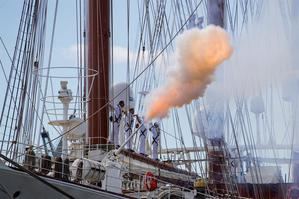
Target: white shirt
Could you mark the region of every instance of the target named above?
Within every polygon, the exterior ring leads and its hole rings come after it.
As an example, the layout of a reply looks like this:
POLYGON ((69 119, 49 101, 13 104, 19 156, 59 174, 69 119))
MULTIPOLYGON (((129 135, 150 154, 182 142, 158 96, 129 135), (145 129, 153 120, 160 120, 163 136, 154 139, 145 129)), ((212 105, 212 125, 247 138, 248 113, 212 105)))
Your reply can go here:
POLYGON ((114 116, 114 120, 112 121, 119 123, 120 123, 121 117, 122 117, 122 113, 120 105, 118 105, 115 107, 114 116))

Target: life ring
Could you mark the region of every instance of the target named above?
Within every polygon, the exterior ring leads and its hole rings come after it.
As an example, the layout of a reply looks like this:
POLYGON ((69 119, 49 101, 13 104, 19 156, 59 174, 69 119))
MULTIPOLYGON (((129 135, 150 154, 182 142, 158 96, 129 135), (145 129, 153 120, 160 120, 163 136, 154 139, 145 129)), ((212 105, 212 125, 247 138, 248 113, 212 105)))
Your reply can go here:
POLYGON ((157 180, 153 174, 152 172, 146 172, 145 177, 144 184, 144 188, 145 186, 146 190, 150 191, 154 191, 157 187, 157 180))

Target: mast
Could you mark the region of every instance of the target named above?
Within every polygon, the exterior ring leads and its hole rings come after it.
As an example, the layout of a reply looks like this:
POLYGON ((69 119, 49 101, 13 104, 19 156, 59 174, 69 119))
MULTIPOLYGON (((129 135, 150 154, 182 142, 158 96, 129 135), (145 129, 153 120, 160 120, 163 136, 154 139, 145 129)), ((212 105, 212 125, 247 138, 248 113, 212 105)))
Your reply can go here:
MULTIPOLYGON (((209 128, 207 144, 208 148, 207 156, 208 158, 208 172, 209 178, 208 189, 216 194, 229 194, 230 196, 234 196, 238 195, 237 188, 230 178, 230 168, 226 164, 228 156, 228 152, 224 138, 224 127, 223 123, 224 113, 224 101, 218 100, 214 103, 212 99, 208 101, 209 106, 208 110, 209 114, 209 128), (215 125, 218 128, 211 127, 215 125)), ((225 13, 225 0, 208 0, 207 3, 207 21, 208 25, 212 24, 224 28, 225 26, 224 11, 225 13)), ((223 76, 224 74, 223 70, 219 70, 217 74, 217 81, 221 85, 224 80, 223 76)), ((217 88, 215 92, 217 96, 217 88)))
POLYGON ((219 26, 223 28, 224 28, 224 18, 225 0, 211 0, 207 1, 207 22, 209 25, 212 24, 219 26))
MULTIPOLYGON (((295 183, 299 183, 299 129, 299 101, 298 103, 299 98, 299 94, 297 89, 293 89, 295 90, 292 90, 294 96, 292 100, 291 100, 293 112, 294 121, 293 132, 294 136, 293 137, 293 144, 294 146, 292 150, 292 172, 293 182, 295 183)), ((297 45, 299 41, 298 36, 298 27, 299 16, 298 11, 299 5, 298 1, 292 0, 291 3, 291 20, 292 26, 291 33, 292 31, 291 38, 291 50, 294 54, 293 55, 293 69, 294 71, 298 71, 297 64, 299 63, 299 59, 297 55, 296 54, 297 50, 297 45)), ((292 81, 292 84, 296 84, 298 81, 298 77, 294 76, 292 81)), ((295 85, 290 85, 294 88, 299 88, 295 85)))
POLYGON ((88 136, 90 140, 90 144, 106 144, 108 136, 108 106, 103 108, 109 99, 109 38, 109 0, 88 0, 88 19, 87 40, 88 48, 87 46, 88 54, 88 69, 96 70, 98 73, 98 75, 94 77, 88 78, 88 87, 87 91, 91 91, 87 97, 88 105, 88 136), (104 108, 100 111, 98 110, 104 108))

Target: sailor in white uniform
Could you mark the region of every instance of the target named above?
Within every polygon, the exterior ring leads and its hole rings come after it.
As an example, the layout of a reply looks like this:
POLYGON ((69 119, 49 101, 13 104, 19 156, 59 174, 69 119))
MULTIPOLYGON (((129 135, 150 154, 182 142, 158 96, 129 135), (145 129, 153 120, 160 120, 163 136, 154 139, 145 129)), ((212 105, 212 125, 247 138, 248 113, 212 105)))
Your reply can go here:
POLYGON ((136 128, 139 128, 139 153, 142 155, 147 156, 145 150, 146 142, 147 132, 147 128, 145 127, 144 118, 142 117, 137 116, 138 125, 137 123, 136 128))
POLYGON ((109 142, 113 144, 117 147, 119 147, 119 129, 122 116, 122 108, 125 106, 124 101, 120 101, 118 105, 114 108, 114 114, 112 118, 113 126, 113 130, 109 137, 109 142))
POLYGON ((160 127, 158 122, 155 122, 154 125, 151 125, 150 130, 152 133, 152 159, 156 160, 160 160, 158 158, 158 149, 160 138, 160 127))
MULTIPOLYGON (((131 136, 132 132, 132 129, 134 121, 134 108, 130 108, 127 114, 125 122, 125 137, 126 139, 124 140, 129 140, 127 139, 131 136)), ((126 145, 126 149, 131 150, 129 151, 133 151, 132 148, 132 139, 133 141, 132 137, 127 143, 126 145)))

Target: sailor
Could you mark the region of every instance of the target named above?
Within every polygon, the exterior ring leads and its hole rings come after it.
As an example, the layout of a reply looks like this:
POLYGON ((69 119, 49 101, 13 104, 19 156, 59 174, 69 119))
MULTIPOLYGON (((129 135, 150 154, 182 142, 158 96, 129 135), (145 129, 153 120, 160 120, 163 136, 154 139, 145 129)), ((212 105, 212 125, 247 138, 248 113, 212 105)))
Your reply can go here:
MULTIPOLYGON (((127 141, 129 137, 130 137, 132 133, 132 129, 134 121, 134 108, 130 108, 127 114, 125 124, 125 133, 126 141, 127 141)), ((128 150, 133 151, 132 148, 132 138, 127 142, 126 147, 128 150)))
POLYGON ((51 163, 52 165, 51 160, 51 156, 47 155, 42 155, 41 164, 40 172, 44 175, 47 175, 51 170, 51 163))
POLYGON ((36 158, 35 153, 33 149, 33 146, 31 145, 27 147, 26 148, 24 164, 25 168, 27 168, 29 170, 34 170, 36 162, 36 158))
POLYGON ((111 116, 111 119, 113 123, 113 130, 109 137, 109 143, 110 143, 114 144, 118 149, 119 145, 119 129, 122 116, 122 108, 125 106, 124 101, 120 101, 116 107, 114 109, 114 114, 112 118, 111 116))
POLYGON ((146 141, 147 133, 147 128, 145 126, 144 122, 144 118, 142 117, 137 116, 137 119, 138 123, 136 124, 136 128, 139 128, 139 153, 142 155, 147 156, 145 150, 146 141))
POLYGON ((83 165, 83 161, 80 159, 78 159, 74 161, 73 166, 75 163, 75 166, 77 169, 75 173, 75 177, 74 182, 78 183, 82 181, 82 175, 83 165))
POLYGON ((60 157, 55 157, 54 168, 54 178, 56 178, 61 179, 62 177, 62 158, 60 157))
POLYGON ((69 164, 70 166, 69 161, 69 160, 67 157, 63 162, 63 171, 62 176, 63 180, 64 180, 68 181, 69 179, 70 173, 69 164))
POLYGON ((158 122, 155 122, 154 125, 150 125, 150 130, 152 133, 152 159, 156 160, 160 160, 158 158, 158 149, 160 138, 160 127, 158 122))

